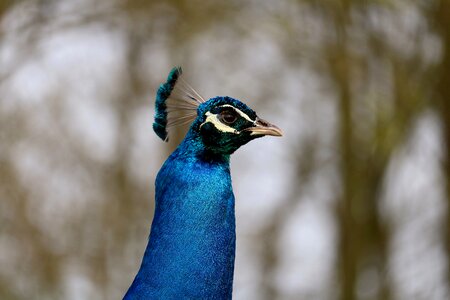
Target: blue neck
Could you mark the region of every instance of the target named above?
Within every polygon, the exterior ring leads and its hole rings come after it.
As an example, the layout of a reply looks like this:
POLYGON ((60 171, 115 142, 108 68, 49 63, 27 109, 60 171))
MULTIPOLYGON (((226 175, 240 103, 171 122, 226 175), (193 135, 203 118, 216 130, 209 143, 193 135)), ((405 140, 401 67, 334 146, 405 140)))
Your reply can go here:
POLYGON ((145 252, 141 267, 133 283, 125 296, 126 299, 231 299, 235 252, 235 222, 234 203, 229 166, 229 155, 220 155, 207 152, 196 134, 191 130, 184 140, 166 161, 157 176, 155 198, 156 204, 149 242, 145 252))

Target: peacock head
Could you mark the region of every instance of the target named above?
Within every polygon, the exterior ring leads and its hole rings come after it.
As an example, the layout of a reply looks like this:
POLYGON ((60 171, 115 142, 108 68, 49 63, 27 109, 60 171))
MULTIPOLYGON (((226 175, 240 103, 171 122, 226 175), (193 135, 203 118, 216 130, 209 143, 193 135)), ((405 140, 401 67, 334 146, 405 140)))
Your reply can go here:
POLYGON ((215 97, 198 106, 197 117, 191 128, 198 133, 205 147, 213 152, 227 154, 231 154, 241 146, 256 138, 262 137, 266 135, 281 136, 282 134, 281 130, 277 127, 258 117, 253 110, 239 100, 227 96, 223 97, 215 97))
POLYGON ((226 96, 220 96, 212 98, 206 101, 189 85, 181 77, 181 68, 174 68, 170 73, 166 83, 162 84, 157 92, 155 121, 153 125, 154 130, 161 139, 168 141, 168 130, 175 126, 193 122, 190 129, 190 135, 199 139, 205 148, 214 153, 221 154, 231 154, 241 146, 256 138, 268 135, 275 136, 282 136, 282 131, 276 126, 258 117, 252 109, 239 100, 226 96))

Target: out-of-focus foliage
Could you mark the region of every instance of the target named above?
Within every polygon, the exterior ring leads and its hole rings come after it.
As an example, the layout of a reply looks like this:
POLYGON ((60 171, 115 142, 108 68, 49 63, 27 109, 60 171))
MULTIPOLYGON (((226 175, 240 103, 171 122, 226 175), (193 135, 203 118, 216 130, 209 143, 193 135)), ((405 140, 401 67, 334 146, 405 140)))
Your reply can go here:
POLYGON ((158 141, 151 128, 155 90, 173 65, 182 65, 190 83, 206 97, 228 95, 244 100, 265 118, 285 129, 283 139, 260 139, 238 151, 232 158, 233 182, 237 199, 238 245, 234 291, 235 299, 444 299, 450 298, 450 2, 445 0, 350 1, 151 1, 26 0, 0 2, 0 299, 114 299, 122 297, 138 269, 147 240, 153 207, 153 181, 162 162, 184 136, 183 128, 168 145, 158 141))

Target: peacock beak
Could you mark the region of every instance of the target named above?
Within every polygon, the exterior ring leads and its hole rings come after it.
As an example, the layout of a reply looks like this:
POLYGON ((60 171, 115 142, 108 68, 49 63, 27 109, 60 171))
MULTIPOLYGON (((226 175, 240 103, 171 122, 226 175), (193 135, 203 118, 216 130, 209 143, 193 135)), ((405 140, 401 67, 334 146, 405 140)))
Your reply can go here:
POLYGON ((256 121, 252 127, 245 129, 251 132, 251 135, 265 135, 278 136, 282 136, 283 134, 282 130, 278 127, 274 125, 271 124, 263 119, 257 118, 256 121))

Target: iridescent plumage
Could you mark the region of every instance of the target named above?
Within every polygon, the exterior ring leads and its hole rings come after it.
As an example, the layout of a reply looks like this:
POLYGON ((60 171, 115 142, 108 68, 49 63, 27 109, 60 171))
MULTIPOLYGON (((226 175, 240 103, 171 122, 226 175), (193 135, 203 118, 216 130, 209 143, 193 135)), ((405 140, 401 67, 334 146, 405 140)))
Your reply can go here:
POLYGON ((190 129, 182 142, 166 161, 157 175, 155 194, 155 211, 149 240, 139 272, 125 296, 124 299, 231 299, 232 291, 235 251, 235 226, 234 197, 232 189, 229 162, 230 155, 241 146, 253 139, 267 135, 281 136, 280 129, 257 117, 256 113, 241 101, 228 97, 215 97, 206 101, 188 85, 180 80, 181 68, 174 68, 169 74, 167 82, 160 87, 157 94, 154 130, 161 139, 167 140, 169 127, 188 122, 192 122, 190 129))

